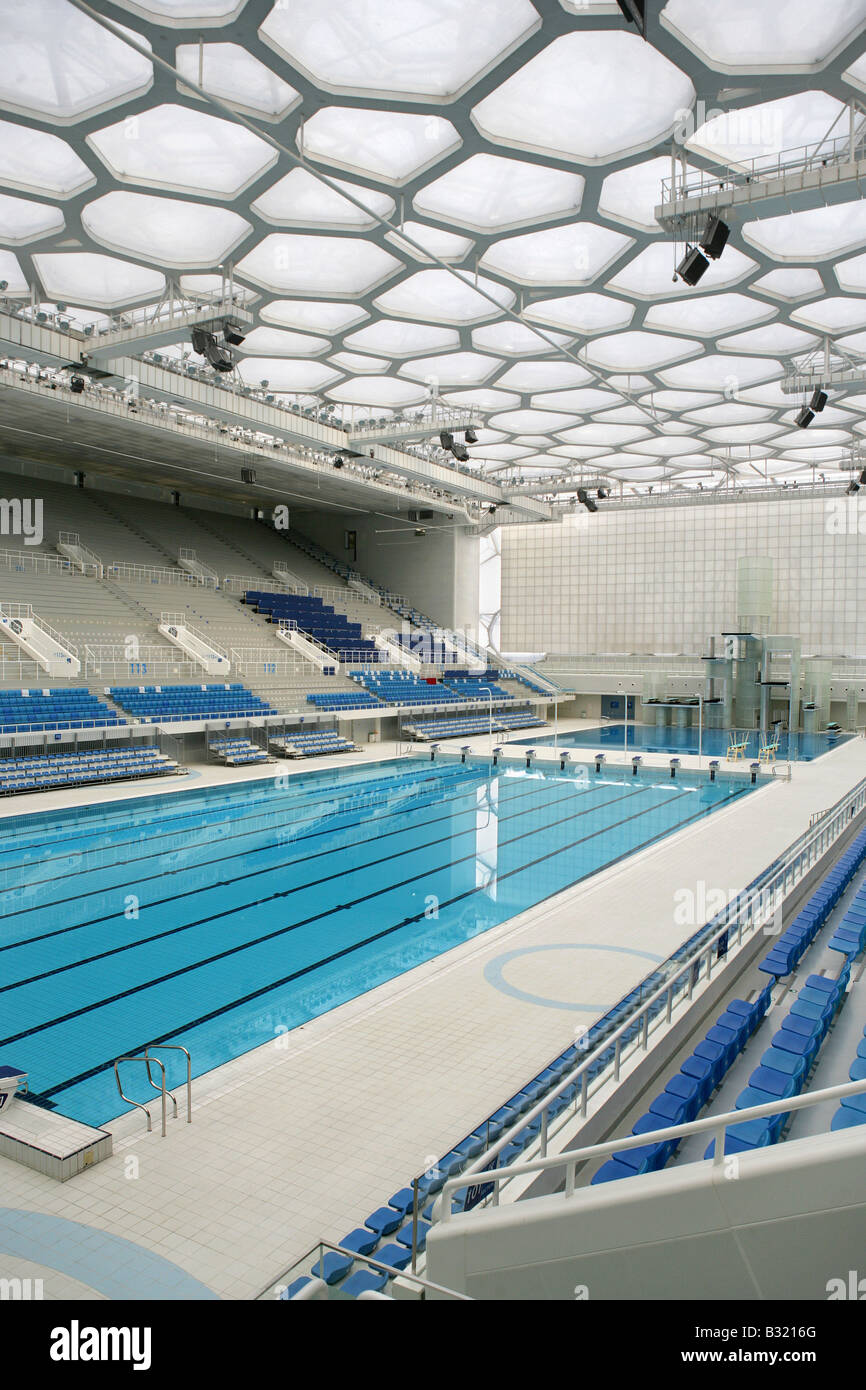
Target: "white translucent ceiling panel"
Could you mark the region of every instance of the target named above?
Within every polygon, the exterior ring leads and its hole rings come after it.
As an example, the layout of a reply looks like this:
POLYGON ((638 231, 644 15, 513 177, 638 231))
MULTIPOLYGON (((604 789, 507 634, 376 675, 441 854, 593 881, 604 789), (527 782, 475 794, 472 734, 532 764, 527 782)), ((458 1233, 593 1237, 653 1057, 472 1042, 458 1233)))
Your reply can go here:
POLYGON ((483 412, 509 409, 520 405, 520 396, 513 393, 489 388, 446 393, 443 397, 445 403, 454 406, 476 408, 483 412))
POLYGON ((237 263, 237 273, 275 292, 342 297, 359 295, 371 290, 403 267, 399 261, 374 243, 356 238, 272 233, 237 263))
POLYGON ((473 346, 478 349, 504 353, 508 356, 529 356, 550 353, 553 345, 560 346, 568 344, 572 339, 568 336, 545 329, 544 338, 528 326, 522 325, 511 320, 502 321, 473 330, 472 335, 473 346))
POLYGON ((427 398, 426 388, 406 381, 401 381, 389 376, 364 376, 350 379, 327 392, 329 398, 343 403, 375 407, 390 407, 396 409, 422 404, 427 398))
POLYGON ((866 292, 866 255, 861 255, 850 259, 841 263, 835 267, 836 277, 842 289, 850 292, 859 293, 866 292))
POLYGON ((606 380, 609 386, 623 389, 630 392, 636 392, 651 387, 652 383, 648 377, 639 373, 631 372, 615 373, 608 376, 606 380))
POLYGON ((820 261, 829 256, 845 254, 866 243, 866 202, 857 201, 810 209, 745 223, 742 228, 743 239, 767 256, 777 260, 820 261))
POLYGON ((33 262, 47 296, 62 301, 70 300, 91 306, 110 309, 159 297, 165 287, 165 278, 160 272, 106 255, 87 252, 65 252, 61 253, 34 253, 33 262))
POLYGON ((156 188, 203 192, 215 197, 228 199, 238 194, 251 182, 275 163, 278 153, 261 138, 234 122, 177 104, 166 103, 89 134, 86 140, 118 180, 156 188))
POLYGON ((404 358, 426 352, 449 351, 459 347, 459 335, 456 330, 428 325, 395 320, 379 320, 348 336, 345 340, 345 346, 360 351, 382 352, 390 358, 404 358))
MULTIPOLYGON (((539 449, 546 450, 550 443, 550 438, 545 435, 519 435, 515 437, 513 442, 518 445, 523 445, 539 449)), ((492 431, 488 433, 496 433, 492 431)))
MULTIPOLYGON (((0 104, 11 110, 34 114, 57 123, 71 123, 148 91, 153 79, 151 61, 65 0, 26 0, 0 0, 0 29, 3 45, 3 62, 0 66, 0 104)), ((123 31, 150 48, 146 39, 123 27, 123 31)))
MULTIPOLYGON (((598 207, 600 213, 643 232, 658 233, 662 231, 655 217, 655 208, 665 200, 662 195, 662 179, 671 180, 671 161, 669 156, 661 156, 627 167, 607 176, 602 186, 598 207)), ((691 177, 699 172, 688 165, 685 173, 691 177)), ((678 165, 678 177, 682 177, 682 168, 678 165)))
POLYGON ((575 462, 598 457, 607 454, 611 454, 612 450, 591 446, 565 445, 557 444, 550 451, 550 455, 558 460, 565 460, 566 462, 560 463, 560 467, 567 467, 568 461, 575 462))
POLYGON ((330 358, 331 363, 347 374, 358 375, 366 373, 375 374, 380 374, 386 371, 390 364, 388 359, 369 357, 359 354, 348 352, 340 352, 330 358))
POLYGON ((471 239, 457 234, 409 220, 401 224, 399 232, 388 232, 385 238, 406 256, 423 263, 430 263, 432 256, 442 261, 458 263, 464 259, 474 245, 471 239))
POLYGON ((658 242, 648 246, 617 272, 607 287, 644 300, 672 298, 725 288, 741 281, 756 268, 756 262, 729 244, 721 258, 712 262, 697 287, 686 286, 682 281, 672 282, 673 269, 682 255, 682 248, 677 248, 669 242, 658 242))
POLYGON ((847 444, 851 439, 851 432, 838 429, 821 429, 813 426, 805 430, 798 430, 794 432, 780 434, 774 441, 774 447, 787 451, 803 449, 816 449, 823 446, 833 446, 847 444))
POLYGON ((374 213, 389 219, 395 210, 394 200, 386 194, 340 180, 332 181, 364 205, 360 209, 341 193, 333 189, 307 170, 294 168, 252 203, 252 210, 265 220, 276 225, 313 226, 370 230, 378 225, 374 213))
POLYGON ((10 251, 0 250, 0 280, 5 281, 7 287, 2 293, 8 297, 16 297, 29 293, 28 285, 17 257, 10 251))
POLYGON ((702 351, 701 347, 691 340, 640 331, 632 331, 594 339, 582 350, 589 364, 609 370, 621 370, 629 368, 636 370, 651 370, 683 360, 702 351))
MULTIPOLYGON (((650 431, 642 427, 591 422, 585 424, 559 431, 557 436, 566 443, 593 445, 597 444, 620 448, 637 441, 651 439, 650 431)), ((656 441, 652 439, 652 448, 648 442, 646 447, 650 452, 654 451, 656 441)))
POLYGON ((256 357, 243 358, 238 366, 238 370, 245 383, 258 385, 261 380, 267 380, 273 390, 300 394, 319 391, 339 380, 341 374, 331 366, 317 361, 291 359, 280 357, 256 357))
POLYGON ((816 336, 785 324, 778 323, 769 325, 732 336, 719 339, 717 345, 720 350, 738 352, 765 354, 774 356, 791 354, 804 351, 814 346, 819 341, 816 336))
MULTIPOLYGON (((180 284, 182 292, 198 298, 224 300, 228 284, 222 275, 192 274, 185 274, 180 276, 180 284)), ((236 300, 246 303, 252 303, 259 299, 258 293, 249 288, 234 282, 233 293, 236 300)))
POLYGON ((577 413, 590 412, 600 409, 613 408, 622 404, 622 398, 613 392, 595 388, 549 392, 545 392, 532 396, 531 403, 534 408, 559 410, 577 413))
POLYGON ((755 301, 742 293, 718 294, 711 298, 690 298, 655 306, 647 312, 645 320, 647 327, 696 334, 701 336, 743 329, 774 318, 779 311, 766 303, 755 301))
POLYGON ((830 128, 836 137, 847 134, 847 120, 841 121, 845 111, 844 104, 823 91, 808 91, 794 94, 777 100, 720 112, 704 123, 686 143, 690 150, 707 158, 735 167, 747 169, 772 167, 781 152, 809 145, 817 156, 824 148, 829 152, 831 146, 823 143, 830 128))
POLYGON ((426 357, 407 362, 399 368, 399 375, 414 380, 427 382, 447 386, 475 386, 484 383, 502 363, 502 359, 467 351, 426 357))
POLYGON ((181 44, 176 49, 176 66, 181 75, 245 113, 275 121, 282 120, 301 100, 300 93, 239 44, 231 43, 181 44))
POLYGON ((529 0, 459 0, 293 0, 290 6, 278 0, 258 31, 263 40, 318 85, 330 91, 450 101, 541 25, 539 14, 529 0))
MULTIPOLYGON (((820 424, 822 428, 837 426, 846 429, 851 428, 853 421, 852 412, 827 405, 820 414, 820 424)), ((796 402, 796 406, 781 417, 781 423, 792 429, 796 424, 796 417, 802 407, 802 401, 793 398, 796 402)), ((855 406, 854 414, 859 416, 860 412, 855 406)))
POLYGON ((866 333, 861 332, 852 334, 837 339, 838 346, 844 350, 859 353, 866 351, 866 333))
POLYGON ((95 177, 79 157, 64 140, 57 136, 8 121, 0 121, 0 184, 25 192, 34 192, 63 199, 74 195, 95 183, 95 177))
POLYGON ((243 345, 244 353, 267 356, 283 355, 308 357, 319 356, 328 350, 330 344, 329 339, 266 326, 258 326, 247 333, 243 345))
MULTIPOLYGON (((508 436, 505 432, 484 428, 480 428, 475 430, 479 446, 490 445, 508 441, 508 436)), ((529 443, 530 441, 525 438, 515 441, 519 443, 529 443)))
POLYGON ((59 208, 25 199, 0 194, 0 244, 11 246, 21 245, 49 234, 61 231, 64 226, 64 216, 59 208))
POLYGON ((818 9, 812 0, 785 0, 783 23, 776 0, 726 0, 722 6, 714 0, 667 0, 660 22, 711 67, 721 72, 748 72, 807 71, 818 67, 855 34, 866 17, 866 0, 826 0, 818 9))
POLYGON ((306 157, 358 174, 367 174, 390 185, 398 186, 417 176, 461 144, 461 138, 451 122, 442 117, 393 111, 330 106, 317 109, 298 134, 298 145, 306 157))
MULTIPOLYGON (((595 419, 600 422, 646 425, 654 423, 654 417, 652 413, 635 405, 626 405, 615 408, 601 411, 595 414, 595 419)), ((656 416, 655 419, 665 419, 664 416, 656 416)))
POLYGON ((483 269, 491 270, 527 285, 578 285, 589 284, 612 265, 634 243, 632 238, 592 223, 580 222, 533 232, 525 233, 493 243, 479 262, 483 269))
POLYGON ((605 473, 617 478, 636 478, 645 475, 649 477, 659 477, 665 475, 665 467, 656 467, 654 457, 648 454, 644 455, 605 450, 595 450, 595 457, 600 452, 603 458, 603 468, 605 473))
POLYGON ((777 360, 710 354, 694 361, 669 368, 660 373, 660 378, 665 385, 675 388, 720 390, 729 392, 779 378, 784 372, 782 364, 777 360))
POLYGON ((679 458, 693 456, 701 451, 704 442, 697 438, 662 438, 657 436, 653 439, 637 444, 626 444, 622 447, 626 453, 637 452, 650 453, 655 456, 668 459, 674 462, 679 458))
POLYGON ((866 92, 866 54, 863 54, 849 66, 843 74, 843 78, 852 85, 856 87, 862 92, 866 92))
POLYGON ((560 217, 575 217, 580 208, 586 181, 581 175, 487 153, 479 153, 443 174, 416 194, 413 201, 417 211, 433 218, 447 221, 483 233, 494 233, 560 217))
POLYGON ((799 324, 808 324, 810 328, 816 328, 819 334, 842 334, 852 328, 862 328, 866 321, 866 299, 849 299, 840 295, 830 299, 821 299, 803 309, 799 309, 790 315, 792 319, 799 324))
POLYGON ((529 458, 533 452, 532 448, 513 444, 495 444, 487 446, 480 450, 474 451, 473 458, 477 456, 486 460, 507 461, 529 458))
POLYGON ((264 306, 260 312, 261 318, 267 322, 282 326, 326 334, 336 334, 347 330, 364 321, 369 316, 360 306, 320 301, 277 299, 264 306))
POLYGON ((534 392, 580 386, 593 380, 592 374, 578 364, 567 361, 530 361, 516 364, 501 375, 497 382, 498 386, 523 392, 534 392))
POLYGON ((635 313, 633 306, 608 296, 589 292, 534 301, 524 309, 523 316, 529 320, 586 335, 627 327, 635 313))
POLYGON ((709 441, 724 444, 741 444, 767 441, 783 433, 783 428, 777 424, 769 423, 747 425, 726 426, 719 428, 710 428, 704 431, 704 437, 709 441))
POLYGON ((565 427, 574 422, 568 414, 549 411, 538 411, 531 409, 523 409, 503 412, 492 416, 489 422, 493 428, 500 428, 515 434, 547 432, 565 427))
POLYGON ((823 283, 820 274, 814 269, 781 268, 770 272, 753 282, 752 288, 784 301, 793 302, 819 294, 823 289, 823 283))
POLYGON ((694 410, 720 402, 724 399, 718 393, 681 391, 665 389, 660 389, 641 397, 642 403, 663 409, 676 410, 694 410))
POLYGON ((208 267, 222 262, 245 238, 252 229, 251 224, 229 208, 207 205, 121 190, 115 190, 88 204, 82 209, 82 225, 93 239, 111 250, 174 268, 208 267))
POLYGON ((225 24, 237 17, 243 9, 247 0, 114 0, 115 4, 135 14, 154 19, 169 27, 183 27, 193 24, 209 27, 225 24))
POLYGON ((498 317, 501 307, 512 307, 517 296, 510 289, 484 276, 479 277, 463 272, 454 273, 438 268, 417 272, 378 297, 374 306, 383 313, 408 318, 418 318, 436 323, 456 323, 462 326, 486 321, 498 317))
POLYGON ((722 404, 688 412, 688 419, 698 424, 708 426, 717 426, 747 423, 763 422, 771 418, 772 411, 755 406, 731 401, 722 404))
POLYGON ((583 29, 556 39, 479 103, 470 114, 480 133, 493 142, 590 164, 606 162, 630 152, 647 149, 671 134, 682 112, 691 109, 696 94, 690 79, 654 48, 633 34, 583 29), (628 81, 610 81, 613 72, 628 73, 628 81))

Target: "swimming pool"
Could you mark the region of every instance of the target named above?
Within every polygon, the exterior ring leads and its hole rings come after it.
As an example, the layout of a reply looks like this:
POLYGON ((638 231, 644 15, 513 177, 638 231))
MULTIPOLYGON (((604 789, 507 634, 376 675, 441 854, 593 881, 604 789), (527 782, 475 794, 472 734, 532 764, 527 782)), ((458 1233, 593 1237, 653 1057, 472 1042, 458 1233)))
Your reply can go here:
MULTIPOLYGON (((628 752, 642 752, 699 754, 699 731, 697 727, 686 729, 668 727, 662 733, 653 726, 628 723, 628 752)), ((622 754, 625 748, 624 724, 615 724, 563 733, 555 740, 553 735, 531 738, 514 737, 508 742, 526 745, 555 745, 566 748, 576 747, 622 754)), ((800 734, 793 735, 788 753, 789 740, 786 734, 781 735, 777 757, 778 761, 811 761, 849 739, 853 735, 800 734)), ((704 729, 700 742, 703 755, 723 759, 727 753, 731 737, 730 730, 704 729)), ((760 733, 753 731, 748 734, 747 759, 757 759, 761 741, 760 733)), ((741 739, 746 731, 739 731, 741 739)))
MULTIPOLYGON (((480 759, 410 760, 256 780, 228 789, 219 787, 0 820, 0 1058, 28 1072, 33 1096, 61 1113, 98 1126, 124 1110, 113 1075, 113 1060, 159 1041, 180 1042, 190 1050, 195 1074, 201 1074, 492 927, 599 869, 748 793, 748 778, 681 775, 675 781, 646 769, 638 776, 503 768, 480 759)), ((129 1068, 123 1079, 131 1097, 146 1099, 147 1086, 129 1068)), ((166 1054, 170 1085, 181 1077, 175 1054, 166 1054)))

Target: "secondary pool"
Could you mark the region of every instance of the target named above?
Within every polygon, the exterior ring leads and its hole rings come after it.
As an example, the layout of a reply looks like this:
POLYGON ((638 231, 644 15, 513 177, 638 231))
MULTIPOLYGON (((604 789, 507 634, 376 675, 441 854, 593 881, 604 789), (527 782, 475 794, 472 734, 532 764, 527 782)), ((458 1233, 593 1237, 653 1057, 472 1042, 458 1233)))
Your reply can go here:
MULTIPOLYGON (((90 1124, 102 1124, 126 1108, 117 1093, 112 1062, 156 1042, 180 1042, 189 1049, 198 1075, 311 1019, 536 904, 604 866, 697 820, 750 791, 748 778, 681 774, 675 781, 645 768, 639 775, 491 768, 489 761, 413 760, 263 779, 228 789, 212 788, 0 820, 0 1059, 29 1073, 31 1093, 43 1104, 90 1124)), ((148 1097, 142 1068, 127 1068, 122 1079, 135 1100, 148 1097)), ((180 1080, 179 1054, 165 1054, 170 1086, 180 1080)))
MULTIPOLYGON (((628 723, 628 752, 678 753, 699 754, 699 731, 697 727, 682 729, 669 727, 660 732, 653 726, 628 723)), ((625 749, 625 731, 622 722, 594 728, 561 733, 555 741, 553 735, 531 738, 514 737, 508 742, 524 745, 556 745, 564 748, 575 747, 622 754, 625 749)), ((790 753, 788 734, 781 735, 777 755, 779 761, 811 761, 850 739, 852 735, 805 734, 801 733, 790 738, 790 753)), ((731 738, 731 731, 719 729, 704 729, 700 743, 703 755, 721 759, 726 756, 731 738)), ((747 759, 757 760, 762 737, 758 731, 748 733, 747 759)), ((743 739, 746 731, 738 731, 738 738, 743 739)))

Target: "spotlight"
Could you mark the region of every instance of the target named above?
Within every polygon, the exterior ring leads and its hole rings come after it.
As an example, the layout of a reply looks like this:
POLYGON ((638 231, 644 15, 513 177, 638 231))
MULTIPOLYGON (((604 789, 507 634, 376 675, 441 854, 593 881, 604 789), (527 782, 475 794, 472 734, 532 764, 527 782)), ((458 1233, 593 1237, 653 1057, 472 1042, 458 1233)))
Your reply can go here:
POLYGON ((709 267, 709 262, 698 248, 694 247, 689 250, 677 267, 677 274, 684 283, 691 287, 695 286, 702 278, 709 267))
POLYGON ((244 342, 246 334, 242 333, 238 325, 229 320, 224 320, 222 329, 225 342, 234 346, 238 346, 244 342))
POLYGON ((646 29, 645 0, 617 0, 618 6, 626 22, 635 24, 642 37, 646 38, 646 29))
POLYGON ((730 235, 730 228, 719 218, 715 216, 710 216, 703 236, 699 245, 709 258, 714 260, 719 259, 726 245, 730 235))
POLYGON ((5 280, 0 280, 0 293, 5 292, 8 288, 8 281, 4 279, 5 280))
POLYGON ((814 418, 814 412, 808 406, 804 406, 795 418, 795 423, 797 427, 803 429, 807 428, 814 418))
POLYGON ((442 448, 449 451, 453 450, 454 442, 453 435, 449 432, 444 430, 440 432, 439 439, 442 448))
POLYGON ((469 456, 468 451, 465 446, 459 443, 455 443, 452 449, 452 453, 457 460, 464 463, 469 461, 469 456))
POLYGON ((852 480, 846 490, 847 494, 852 495, 858 493, 860 490, 860 486, 858 482, 852 480))
POLYGON ((597 512, 598 509, 595 500, 591 498, 585 489, 581 488, 578 491, 578 500, 589 512, 597 512))
POLYGON ((337 456, 333 461, 333 465, 335 469, 342 469, 344 462, 343 457, 337 456))
POLYGON ((194 327, 191 332, 191 342, 193 350, 198 354, 202 356, 206 355, 207 346, 210 339, 211 341, 213 336, 204 329, 200 327, 194 327))
POLYGON ((608 488, 600 487, 597 492, 597 496, 599 500, 604 500, 609 497, 610 494, 608 488))
POLYGON ((813 413, 819 413, 823 411, 828 401, 828 394, 819 386, 813 394, 809 407, 813 413))
POLYGON ((85 381, 80 375, 73 375, 70 381, 70 390, 74 393, 79 394, 84 392, 85 388, 85 381))
POLYGON ((866 484, 866 468, 859 475, 858 481, 861 486, 866 484))
POLYGON ((473 445, 478 442, 476 431, 471 428, 465 431, 464 439, 466 444, 473 445))

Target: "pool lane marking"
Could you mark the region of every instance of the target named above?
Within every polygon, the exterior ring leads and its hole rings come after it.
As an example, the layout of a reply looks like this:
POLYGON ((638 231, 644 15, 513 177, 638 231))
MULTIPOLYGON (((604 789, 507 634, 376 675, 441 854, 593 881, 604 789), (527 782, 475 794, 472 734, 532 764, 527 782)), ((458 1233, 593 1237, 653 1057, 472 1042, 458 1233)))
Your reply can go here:
MULTIPOLYGON (((403 849, 375 860, 334 873, 329 873, 320 878, 271 894, 264 898, 245 902, 223 912, 178 925, 160 932, 111 948, 88 957, 81 957, 36 975, 28 977, 0 986, 0 994, 7 993, 49 977, 126 952, 162 939, 177 935, 209 922, 244 911, 250 907, 288 897, 297 892, 332 882, 355 873, 363 872, 395 859, 407 857, 407 851, 403 849)), ((625 797, 613 798, 604 802, 602 806, 591 807, 551 823, 539 826, 526 834, 536 834, 553 826, 564 824, 576 817, 594 813, 634 796, 636 792, 632 791, 625 797)), ((254 871, 224 883, 212 883, 205 891, 217 887, 233 885, 266 873, 276 873, 284 865, 276 865, 254 871)), ((145 912, 185 898, 197 896, 203 889, 195 888, 184 893, 153 901, 145 905, 145 912)), ((58 930, 50 935, 55 936, 113 920, 119 914, 113 913, 106 917, 89 919, 86 923, 58 930)), ((453 842, 455 836, 447 835, 440 838, 424 842, 408 852, 414 855, 443 844, 453 842)), ((473 855, 450 861, 449 866, 440 866, 428 872, 437 873, 444 868, 468 861, 473 855)), ((545 803, 544 809, 551 805, 560 805, 571 799, 568 797, 560 797, 545 803)), ((340 851, 336 849, 323 851, 311 858, 327 857, 340 851)), ((520 818, 521 812, 514 815, 499 817, 499 823, 520 818)), ((44 938, 27 938, 20 944, 22 948, 44 938)), ((411 878, 391 886, 396 888, 414 880, 417 875, 413 874, 411 878)), ((473 832, 475 827, 471 826, 458 833, 459 837, 473 832)), ((367 899, 361 897, 349 905, 354 906, 367 899)), ((503 841, 503 847, 514 842, 521 837, 515 837, 512 841, 503 841)), ((643 792, 651 789, 644 787, 639 790, 643 792)), ((406 831, 395 831, 391 834, 404 833, 406 831)), ((375 843, 375 838, 364 843, 375 843)), ((331 910, 342 910, 342 905, 331 910)), ((248 945, 257 944, 253 940, 248 945)))
MULTIPOLYGON (((278 863, 255 870, 228 880, 219 880, 202 888, 201 886, 146 903, 145 909, 176 902, 216 886, 230 886, 248 879, 323 857, 357 845, 371 844, 380 839, 386 839, 396 834, 405 833, 405 826, 381 835, 377 834, 353 841, 349 846, 339 845, 307 855, 302 852, 278 863)), ((0 945, 0 953, 13 949, 23 949, 32 944, 54 938, 112 920, 120 914, 114 912, 100 917, 89 918, 83 922, 22 938, 0 945)), ((271 843, 252 852, 241 851, 235 856, 220 855, 217 860, 172 869, 153 875, 150 881, 177 874, 193 872, 214 863, 222 863, 231 857, 251 858, 253 853, 266 852, 279 847, 271 843)), ((69 899, 55 899, 6 913, 4 920, 8 922, 11 918, 62 906, 65 902, 78 901, 82 895, 78 894, 69 899)), ((434 825, 440 820, 449 820, 452 816, 478 814, 478 803, 463 811, 455 810, 443 816, 420 821, 418 827, 434 825)), ((293 847, 324 834, 334 833, 334 827, 330 826, 292 840, 293 847)), ((512 806, 517 802, 541 795, 542 789, 538 788, 519 796, 510 796, 504 799, 506 806, 512 806)), ((461 795, 427 803, 427 807, 415 805, 414 810, 435 808, 460 800, 461 795)), ((406 810, 405 805, 376 819, 375 826, 380 825, 382 821, 396 815, 405 816, 406 810)), ((368 823, 364 820, 349 823, 339 827, 340 833, 368 823)), ((85 898, 98 893, 110 893, 118 890, 117 885, 95 890, 94 894, 84 894, 85 898)), ((500 820, 513 819, 513 816, 499 816, 500 820)), ((556 798, 553 805, 569 798, 556 798)), ((575 781, 573 787, 584 786, 575 781)), ((544 783, 544 790, 552 784, 544 783)), ((119 886, 129 888, 131 883, 119 886)), ((589 794, 581 791, 580 795, 589 794)), ((618 784, 604 784, 612 786, 618 784)))
MULTIPOLYGON (((193 1020, 178 1025, 160 1036, 131 1046, 127 1050, 131 1052, 140 1052, 147 1046, 155 1046, 170 1039, 204 1024, 269 993, 314 972, 323 966, 345 957, 412 924, 420 921, 426 915, 423 911, 406 918, 401 922, 384 929, 361 941, 341 949, 282 978, 264 985, 193 1020)), ((108 1059, 98 1065, 41 1092, 34 1092, 34 1097, 38 1099, 49 1098, 85 1081, 113 1067, 113 1059, 108 1059)), ((66 1017, 55 1020, 51 1023, 39 1026, 39 1028, 22 1033, 19 1037, 27 1037, 31 1031, 40 1031, 44 1028, 51 1027, 56 1023, 62 1023, 81 1014, 101 1007, 129 994, 136 993, 162 982, 161 980, 155 980, 114 997, 74 1012, 66 1017)), ((678 825, 661 832, 643 843, 639 848, 644 849, 658 841, 665 838, 676 830, 682 829, 689 824, 710 814, 710 810, 704 807, 678 825)), ((567 845, 551 854, 541 856, 525 865, 508 872, 500 881, 526 871, 547 860, 574 847, 574 845, 567 845)), ((440 909, 474 896, 478 891, 477 886, 440 903, 440 909)), ((587 878, 599 871, 610 867, 635 852, 634 847, 582 877, 587 878)), ((183 971, 175 972, 165 978, 173 978, 174 974, 182 974, 198 967, 185 967, 183 971)), ((232 951, 220 955, 228 955, 236 953, 232 951)), ((5 1040, 0 1040, 0 1045, 5 1045, 5 1040)), ((308 923, 300 923, 296 926, 302 926, 308 923)), ((330 912, 321 916, 331 916, 330 912)), ((350 903, 343 908, 354 905, 350 903)), ((372 893, 369 897, 378 896, 372 893)), ((309 921, 317 920, 312 917, 309 921)), ((583 842, 578 840, 575 844, 583 842)), ((203 964, 210 962, 199 962, 203 964)))

